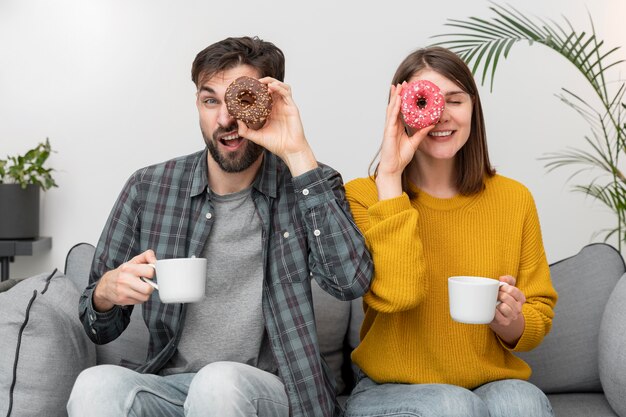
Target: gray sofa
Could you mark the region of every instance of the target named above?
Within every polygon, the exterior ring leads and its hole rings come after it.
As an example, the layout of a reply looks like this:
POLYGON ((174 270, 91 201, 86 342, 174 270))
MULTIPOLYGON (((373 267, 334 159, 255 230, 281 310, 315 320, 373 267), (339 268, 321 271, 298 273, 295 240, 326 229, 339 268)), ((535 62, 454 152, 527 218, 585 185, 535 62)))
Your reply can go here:
MULTIPOLYGON (((64 408, 74 380, 82 369, 96 364, 111 363, 132 366, 144 360, 147 349, 147 333, 142 321, 140 309, 135 309, 130 326, 119 339, 107 345, 95 346, 86 338, 77 317, 77 300, 86 283, 94 246, 80 243, 69 251, 64 274, 56 271, 29 278, 20 282, 4 282, 0 288, 0 411, 0 417, 65 416, 64 408)), ((521 355, 534 369, 531 380, 548 394, 557 417, 592 417, 626 416, 626 289, 625 266, 622 258, 616 250, 606 244, 591 244, 576 255, 551 265, 552 278, 560 297, 552 331, 539 348, 521 355)), ((349 303, 337 301, 312 284, 317 323, 321 349, 336 378, 341 401, 345 401, 353 383, 353 374, 348 355, 359 342, 358 332, 363 315, 360 299, 349 303)))

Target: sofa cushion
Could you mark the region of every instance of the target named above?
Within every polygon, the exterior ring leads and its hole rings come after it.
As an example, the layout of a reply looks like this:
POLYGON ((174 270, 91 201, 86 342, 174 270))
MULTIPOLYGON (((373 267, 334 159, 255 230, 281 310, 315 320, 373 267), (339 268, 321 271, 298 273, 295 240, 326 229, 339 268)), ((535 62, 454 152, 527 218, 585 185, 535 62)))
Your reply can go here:
MULTIPOLYGON (((130 368, 135 368, 145 362, 148 350, 149 336, 148 330, 143 320, 142 309, 140 305, 133 309, 130 323, 123 333, 115 340, 107 344, 96 346, 97 356, 97 364, 112 364, 124 366, 130 368)), ((79 243, 70 249, 66 258, 65 270, 67 275, 77 287, 81 294, 88 284, 91 265, 95 250, 93 245, 86 243, 79 243)))
POLYGON ((27 416, 66 416, 65 406, 75 379, 82 370, 95 364, 95 348, 87 337, 78 319, 77 310, 79 293, 69 279, 55 271, 25 279, 6 292, 0 293, 0 406, 0 415, 16 417, 27 416))
POLYGON ((350 321, 349 325, 348 342, 351 350, 353 350, 359 345, 360 341, 360 331, 361 325, 364 319, 363 299, 359 298, 351 301, 351 306, 350 321))
POLYGON ((619 417, 611 408, 604 395, 600 393, 576 393, 572 394, 559 394, 547 395, 556 417, 619 417))
POLYGON ((601 383, 608 401, 614 409, 622 416, 626 416, 626 297, 626 274, 620 280, 611 295, 605 309, 600 328, 599 341, 599 370, 601 383))
POLYGON ((312 280, 311 288, 320 350, 332 373, 335 377, 337 393, 341 393, 345 388, 345 384, 342 374, 342 368, 344 360, 344 341, 348 328, 350 316, 350 302, 341 301, 333 297, 321 289, 315 280, 312 280))
POLYGON ((618 280, 625 272, 624 262, 620 254, 612 247, 606 244, 592 244, 585 247, 576 255, 550 265, 552 281, 559 296, 555 311, 552 329, 541 345, 532 351, 518 354, 531 366, 533 371, 530 380, 546 393, 583 392, 602 392, 598 364, 598 338, 602 316, 606 303, 618 280))

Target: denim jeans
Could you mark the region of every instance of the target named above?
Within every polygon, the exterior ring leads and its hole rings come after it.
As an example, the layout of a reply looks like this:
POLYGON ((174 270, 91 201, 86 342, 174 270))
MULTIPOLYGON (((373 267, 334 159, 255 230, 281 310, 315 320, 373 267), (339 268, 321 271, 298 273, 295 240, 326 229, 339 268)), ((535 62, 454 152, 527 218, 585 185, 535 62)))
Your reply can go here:
POLYGON ((458 386, 442 384, 378 384, 363 375, 347 401, 345 417, 410 417, 553 417, 554 415, 548 399, 542 391, 529 382, 511 379, 491 382, 477 388, 472 391, 458 386))
POLYGON ((166 376, 139 373, 122 367, 111 365, 103 365, 89 368, 81 373, 75 383, 67 406, 68 416, 73 417, 141 417, 209 416, 232 417, 252 416, 267 417, 287 417, 289 413, 289 405, 284 386, 280 379, 276 376, 248 365, 231 362, 215 362, 204 367, 199 372, 166 376))

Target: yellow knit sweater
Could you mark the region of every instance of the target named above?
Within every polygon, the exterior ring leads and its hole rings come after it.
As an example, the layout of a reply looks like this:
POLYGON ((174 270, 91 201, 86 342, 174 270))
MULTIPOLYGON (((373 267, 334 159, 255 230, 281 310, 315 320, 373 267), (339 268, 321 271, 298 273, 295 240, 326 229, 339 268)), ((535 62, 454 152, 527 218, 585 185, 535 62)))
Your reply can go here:
POLYGON ((534 201, 529 191, 519 182, 497 175, 486 180, 486 189, 477 195, 440 199, 421 192, 411 202, 406 194, 396 198, 379 202, 374 181, 370 178, 355 179, 346 185, 347 195, 356 223, 364 234, 374 261, 374 277, 369 291, 364 297, 365 318, 361 330, 361 342, 352 355, 352 359, 370 378, 379 383, 444 383, 473 388, 491 381, 510 378, 527 379, 530 375, 530 367, 509 350, 527 351, 537 346, 550 329, 557 295, 552 286, 534 201), (497 278, 503 275, 511 275, 517 278, 517 287, 525 294, 527 301, 524 305, 525 329, 516 346, 507 347, 487 325, 460 324, 450 319, 447 291, 447 277, 456 275, 473 275, 497 278))

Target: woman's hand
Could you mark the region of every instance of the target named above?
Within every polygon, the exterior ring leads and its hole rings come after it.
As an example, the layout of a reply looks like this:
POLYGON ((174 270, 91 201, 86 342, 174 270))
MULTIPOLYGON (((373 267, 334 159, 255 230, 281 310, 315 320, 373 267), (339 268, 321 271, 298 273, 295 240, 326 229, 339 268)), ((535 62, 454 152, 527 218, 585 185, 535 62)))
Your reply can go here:
POLYGON ((526 301, 525 295, 520 289, 515 286, 517 280, 509 275, 499 277, 499 281, 504 283, 499 290, 498 299, 500 303, 496 308, 496 312, 495 317, 490 326, 495 333, 504 341, 511 346, 514 346, 522 335, 525 325, 525 320, 522 311, 523 305, 526 301))
POLYGON ((273 100, 273 108, 264 126, 258 130, 250 129, 242 122, 238 120, 238 134, 258 144, 281 158, 288 166, 293 176, 298 176, 318 166, 312 150, 305 137, 299 111, 293 99, 290 86, 271 77, 265 77, 258 80, 262 83, 267 85, 273 100))
POLYGON ((379 200, 397 197, 402 195, 401 176, 405 168, 411 161, 420 143, 434 127, 434 125, 417 131, 409 137, 400 113, 402 88, 406 86, 406 81, 402 84, 392 85, 390 91, 390 99, 387 108, 385 126, 376 181, 378 190, 379 200))

